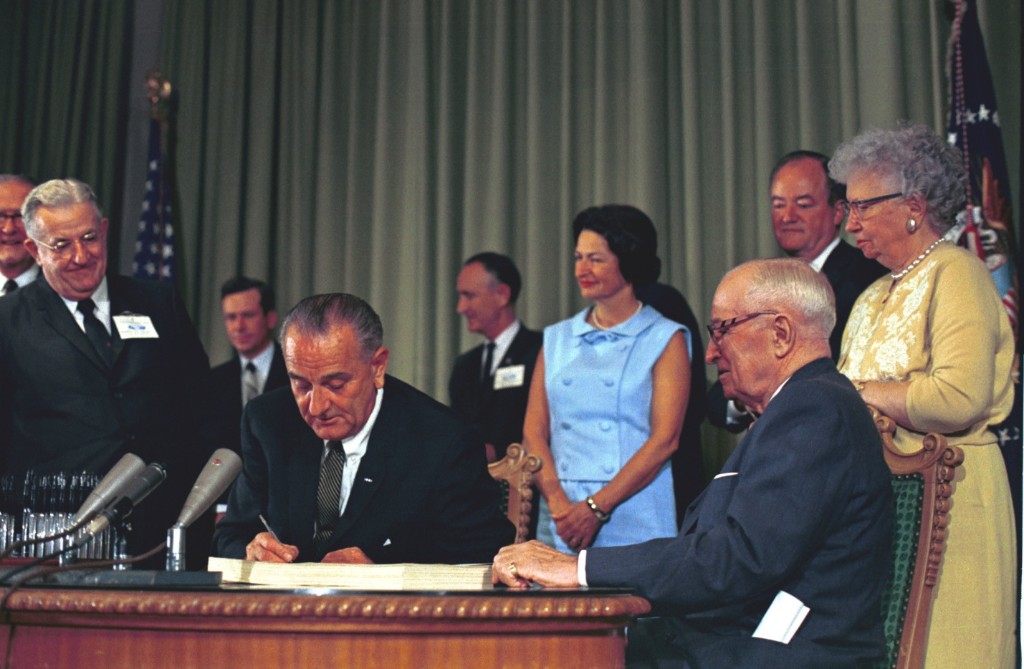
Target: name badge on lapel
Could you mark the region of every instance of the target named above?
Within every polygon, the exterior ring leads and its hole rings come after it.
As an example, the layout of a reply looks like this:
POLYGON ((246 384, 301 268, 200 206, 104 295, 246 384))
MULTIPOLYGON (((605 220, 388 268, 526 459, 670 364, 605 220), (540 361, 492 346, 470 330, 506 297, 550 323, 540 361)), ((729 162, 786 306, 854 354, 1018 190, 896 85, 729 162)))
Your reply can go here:
POLYGON ((122 340, 133 339, 141 339, 160 338, 149 316, 134 314, 113 315, 113 321, 122 340))
POLYGON ((494 377, 494 390, 519 387, 523 386, 525 379, 525 365, 520 364, 496 369, 494 377))

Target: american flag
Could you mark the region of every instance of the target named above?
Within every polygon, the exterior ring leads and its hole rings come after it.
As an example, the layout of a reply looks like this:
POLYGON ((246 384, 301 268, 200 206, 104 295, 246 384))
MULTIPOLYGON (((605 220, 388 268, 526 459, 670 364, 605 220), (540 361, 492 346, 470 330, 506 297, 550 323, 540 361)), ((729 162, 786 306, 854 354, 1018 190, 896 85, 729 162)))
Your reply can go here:
MULTIPOLYGON (((968 208, 958 219, 959 243, 975 252, 988 266, 1008 314, 1015 334, 1018 330, 1018 304, 1019 286, 1015 263, 1009 180, 993 83, 978 20, 977 9, 973 0, 959 0, 950 41, 948 68, 951 96, 947 128, 948 142, 961 148, 968 176, 968 208)), ((1001 449, 1008 474, 1016 521, 1018 556, 1020 561, 1022 501, 1022 415, 1024 411, 1019 373, 1020 355, 1015 360, 1014 402, 1010 414, 1003 423, 991 427, 1001 449)))
POLYGON ((166 163, 162 149, 162 135, 160 122, 152 118, 150 125, 148 169, 145 192, 143 199, 132 269, 133 277, 141 279, 154 279, 172 283, 175 279, 174 236, 170 190, 166 163))
POLYGON ((951 96, 947 127, 947 141, 961 149, 968 174, 968 208, 958 220, 959 243, 975 252, 988 265, 1016 333, 1018 331, 1019 289, 1015 260, 1009 179, 993 83, 974 0, 959 0, 950 40, 948 70, 951 96))

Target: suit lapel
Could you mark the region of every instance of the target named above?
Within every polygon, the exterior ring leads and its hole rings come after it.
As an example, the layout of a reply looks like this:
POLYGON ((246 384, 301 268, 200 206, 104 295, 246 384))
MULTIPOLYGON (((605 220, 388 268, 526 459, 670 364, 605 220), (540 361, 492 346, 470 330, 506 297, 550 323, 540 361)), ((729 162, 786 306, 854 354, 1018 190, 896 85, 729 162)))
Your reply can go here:
POLYGON ((319 472, 323 451, 323 441, 299 418, 302 429, 294 452, 289 461, 288 488, 289 498, 288 526, 297 528, 298 535, 295 540, 301 554, 305 555, 312 550, 312 544, 316 511, 316 497, 319 472))
POLYGON ((39 299, 36 305, 41 315, 42 320, 65 339, 105 374, 109 372, 108 367, 80 327, 60 296, 41 278, 37 283, 40 288, 39 299))
POLYGON ((469 370, 471 373, 474 384, 478 391, 467 398, 472 401, 473 410, 471 415, 476 415, 484 404, 492 390, 493 382, 486 382, 481 380, 483 369, 483 362, 484 348, 485 344, 482 344, 470 350, 469 357, 470 361, 469 370))
POLYGON ((525 326, 520 325, 520 328, 505 354, 499 366, 503 366, 525 362, 522 358, 525 346, 526 347, 525 326))
POLYGON ((386 479, 394 452, 395 444, 399 442, 404 431, 403 422, 394 408, 395 398, 385 391, 382 400, 382 405, 370 434, 366 452, 362 458, 354 480, 344 514, 337 523, 330 544, 334 548, 337 540, 355 526, 386 479))
POLYGON ((853 258, 848 251, 861 252, 854 249, 840 239, 839 243, 829 255, 822 267, 822 272, 833 286, 838 282, 848 279, 845 273, 853 258))
MULTIPOLYGON (((121 354, 125 350, 124 342, 119 335, 114 320, 114 316, 128 313, 145 315, 141 297, 135 292, 135 287, 128 283, 120 281, 117 276, 108 278, 108 289, 111 306, 111 323, 114 366, 119 362, 121 354)), ((159 337, 167 334, 158 332, 159 337)))

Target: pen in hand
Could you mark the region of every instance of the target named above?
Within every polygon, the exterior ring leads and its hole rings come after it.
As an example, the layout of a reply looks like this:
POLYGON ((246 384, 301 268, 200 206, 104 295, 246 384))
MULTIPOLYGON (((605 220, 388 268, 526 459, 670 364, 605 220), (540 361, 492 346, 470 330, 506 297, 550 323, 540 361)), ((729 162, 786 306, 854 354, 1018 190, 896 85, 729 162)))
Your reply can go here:
POLYGON ((280 540, 274 531, 270 526, 268 522, 262 514, 259 514, 259 518, 267 531, 276 542, 277 540, 280 544, 280 540))

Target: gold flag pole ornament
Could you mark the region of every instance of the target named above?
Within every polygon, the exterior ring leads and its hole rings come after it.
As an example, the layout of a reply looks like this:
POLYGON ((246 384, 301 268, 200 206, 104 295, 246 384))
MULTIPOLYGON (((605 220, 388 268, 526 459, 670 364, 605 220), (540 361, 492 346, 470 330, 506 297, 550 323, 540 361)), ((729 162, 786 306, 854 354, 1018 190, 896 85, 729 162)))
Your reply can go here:
POLYGON ((163 124, 167 124, 167 107, 172 91, 172 85, 166 78, 159 69, 154 69, 147 72, 144 82, 146 89, 147 98, 150 102, 151 108, 150 113, 152 118, 158 120, 163 124))

